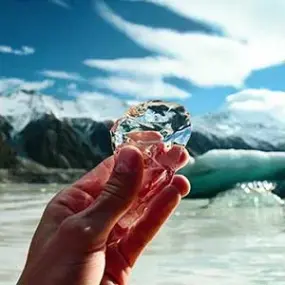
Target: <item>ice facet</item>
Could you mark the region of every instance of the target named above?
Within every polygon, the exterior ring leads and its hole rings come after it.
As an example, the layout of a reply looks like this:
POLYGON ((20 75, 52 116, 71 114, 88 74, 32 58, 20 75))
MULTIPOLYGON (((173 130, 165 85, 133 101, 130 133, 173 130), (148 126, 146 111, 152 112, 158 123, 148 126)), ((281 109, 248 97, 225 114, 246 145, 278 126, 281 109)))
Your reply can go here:
POLYGON ((121 147, 125 145, 134 145, 139 148, 142 152, 144 160, 144 169, 142 186, 137 198, 133 203, 130 210, 124 215, 115 227, 110 237, 109 243, 114 243, 118 242, 125 232, 132 228, 143 214, 151 200, 170 183, 176 170, 181 162, 181 158, 184 152, 184 148, 173 146, 175 145, 186 146, 191 136, 191 126, 190 115, 183 106, 177 104, 160 101, 149 101, 130 108, 125 115, 116 122, 111 130, 111 134, 115 158, 121 147))
POLYGON ((146 102, 130 108, 122 118, 117 121, 111 131, 112 141, 114 149, 121 145, 123 143, 127 143, 129 140, 129 135, 131 132, 150 131, 155 131, 161 134, 163 139, 163 142, 169 145, 177 144, 186 146, 191 136, 191 126, 190 115, 183 106, 175 103, 165 102, 156 100, 146 102))

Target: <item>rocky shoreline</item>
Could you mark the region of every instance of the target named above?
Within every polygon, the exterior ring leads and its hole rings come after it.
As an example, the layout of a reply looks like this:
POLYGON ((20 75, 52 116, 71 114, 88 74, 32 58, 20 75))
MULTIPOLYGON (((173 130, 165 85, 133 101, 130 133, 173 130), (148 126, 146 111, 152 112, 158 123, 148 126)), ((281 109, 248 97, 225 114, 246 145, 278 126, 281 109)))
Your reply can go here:
POLYGON ((72 183, 77 180, 84 175, 87 171, 84 169, 74 169, 52 168, 48 168, 27 159, 18 158, 18 162, 17 166, 12 168, 0 169, 0 183, 24 183, 47 184, 53 183, 64 184, 68 184, 72 183))
POLYGON ((65 184, 70 184, 82 177, 86 172, 85 170, 75 169, 48 169, 45 173, 40 173, 25 171, 16 171, 13 169, 0 169, 0 183, 16 183, 20 184, 23 183, 48 184, 52 183, 65 184))
POLYGON ((53 183, 64 184, 70 184, 82 177, 86 172, 85 170, 75 169, 48 169, 45 173, 40 173, 25 171, 16 171, 13 169, 0 169, 0 183, 17 183, 19 184, 24 183, 47 184, 53 183))

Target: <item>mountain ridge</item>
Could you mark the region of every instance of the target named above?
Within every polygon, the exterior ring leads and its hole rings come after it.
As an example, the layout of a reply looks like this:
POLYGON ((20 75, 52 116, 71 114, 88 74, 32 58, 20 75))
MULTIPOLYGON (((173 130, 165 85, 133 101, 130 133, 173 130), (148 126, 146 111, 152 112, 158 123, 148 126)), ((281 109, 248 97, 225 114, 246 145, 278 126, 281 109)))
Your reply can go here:
MULTIPOLYGON (((79 99, 79 108, 75 107, 78 102, 68 103, 43 95, 39 95, 35 92, 21 90, 8 96, 0 96, 0 182, 31 183, 71 183, 93 168, 113 153, 111 142, 110 131, 115 119, 119 118, 130 104, 118 99, 108 101, 102 98, 96 101, 84 102, 84 98, 79 99), (65 104, 69 107, 62 110, 61 106, 65 104), (108 115, 99 116, 106 111, 108 115)), ((279 152, 282 160, 285 152, 285 124, 266 114, 242 113, 222 110, 216 113, 192 117, 192 136, 188 144, 187 148, 195 163, 193 168, 190 164, 183 169, 181 173, 186 175, 191 182, 191 189, 190 197, 201 198, 208 198, 233 187, 242 170, 244 174, 241 179, 250 179, 251 168, 247 164, 247 159, 254 159, 254 153, 250 150, 260 150, 260 160, 269 169, 271 168, 272 152, 279 152), (215 161, 211 161, 215 150, 226 150, 226 152, 216 152, 222 156, 224 160, 215 155, 215 161), (224 175, 224 164, 231 165, 232 169, 228 175, 224 175), (209 185, 204 183, 210 177, 213 181, 209 185), (231 149, 238 150, 232 153, 231 149), (241 164, 243 168, 236 167, 241 164), (270 158, 265 160, 261 157, 270 158)), ((262 173, 253 178, 260 180, 270 178, 277 185, 274 191, 281 197, 285 197, 284 178, 284 167, 281 166, 277 175, 273 172, 265 177, 262 173)), ((254 167, 259 170, 258 160, 254 167)))
MULTIPOLYGON (((48 95, 43 95, 31 90, 18 89, 18 90, 0 96, 0 132, 2 140, 1 144, 3 150, 5 147, 5 155, 0 153, 0 157, 5 161, 5 167, 9 167, 8 161, 14 161, 12 155, 28 158, 49 168, 82 168, 88 170, 95 166, 105 158, 112 154, 112 150, 109 131, 115 119, 122 115, 129 105, 127 102, 113 97, 108 99, 99 97, 95 99, 90 96, 68 100, 59 100, 48 95)), ((226 110, 217 113, 209 114, 192 118, 193 132, 187 147, 192 156, 198 156, 214 149, 237 149, 269 151, 285 151, 285 124, 265 114, 240 113, 226 110)))

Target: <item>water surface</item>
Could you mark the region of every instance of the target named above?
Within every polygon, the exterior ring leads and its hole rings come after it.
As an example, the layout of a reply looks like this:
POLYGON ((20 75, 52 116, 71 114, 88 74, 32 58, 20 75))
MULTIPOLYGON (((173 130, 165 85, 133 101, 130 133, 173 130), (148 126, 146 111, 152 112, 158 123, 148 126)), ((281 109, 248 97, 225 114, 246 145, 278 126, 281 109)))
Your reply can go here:
MULTIPOLYGON (((162 285, 192 285, 211 284, 215 285, 232 284, 240 285, 255 284, 284 284, 285 276, 285 227, 283 210, 281 206, 262 207, 229 207, 226 200, 204 208, 208 201, 189 201, 185 200, 144 254, 137 264, 134 270, 131 284, 143 285, 147 284, 162 285)), ((61 186, 53 185, 5 185, 1 184, 0 190, 0 285, 14 285, 16 282, 24 263, 30 240, 44 208, 47 202, 61 186)))

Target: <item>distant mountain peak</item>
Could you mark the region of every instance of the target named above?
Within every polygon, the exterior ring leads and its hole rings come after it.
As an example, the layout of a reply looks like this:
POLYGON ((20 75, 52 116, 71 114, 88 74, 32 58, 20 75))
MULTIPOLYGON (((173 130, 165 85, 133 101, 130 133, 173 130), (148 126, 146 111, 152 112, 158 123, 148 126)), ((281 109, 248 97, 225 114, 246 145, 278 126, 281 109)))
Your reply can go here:
POLYGON ((30 121, 36 120, 45 114, 54 115, 57 119, 70 118, 88 118, 97 121, 111 120, 120 117, 128 107, 128 105, 124 100, 111 96, 96 96, 95 92, 93 97, 89 94, 88 96, 83 96, 71 97, 64 100, 59 100, 53 96, 42 94, 35 90, 24 89, 18 88, 14 88, 0 95, 0 115, 8 117, 15 130, 19 131, 25 127, 30 121))

